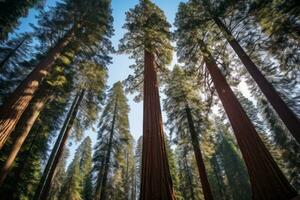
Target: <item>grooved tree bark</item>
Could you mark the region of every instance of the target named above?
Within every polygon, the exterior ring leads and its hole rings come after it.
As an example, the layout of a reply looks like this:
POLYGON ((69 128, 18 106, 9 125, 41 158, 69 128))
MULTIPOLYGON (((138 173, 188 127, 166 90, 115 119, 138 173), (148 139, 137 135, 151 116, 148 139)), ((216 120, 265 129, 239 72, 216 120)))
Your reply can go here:
POLYGON ((298 195, 296 192, 291 186, 278 167, 259 137, 253 125, 240 104, 217 65, 213 57, 210 53, 203 41, 200 41, 201 48, 204 58, 205 63, 221 101, 228 117, 232 127, 249 173, 250 180, 252 188, 252 199, 257 200, 265 200, 269 199, 284 200, 290 199, 298 195))
POLYGON ((16 133, 14 134, 17 134, 16 138, 13 143, 13 145, 9 154, 0 172, 0 187, 1 187, 6 178, 7 175, 11 169, 13 165, 13 163, 21 148, 31 129, 34 124, 40 113, 43 109, 46 103, 49 99, 51 95, 46 95, 42 97, 38 97, 38 98, 34 103, 34 104, 26 109, 27 113, 21 118, 25 118, 20 120, 20 123, 18 123, 16 133))
POLYGON ((261 90, 280 117, 288 129, 294 137, 300 145, 300 121, 298 118, 282 99, 270 82, 268 81, 253 62, 251 59, 239 44, 230 31, 225 25, 219 18, 215 17, 214 20, 218 26, 226 35, 227 40, 242 62, 251 76, 255 81, 261 90))
POLYGON ((14 129, 20 118, 34 96, 36 92, 39 88, 41 82, 47 74, 51 71, 52 67, 56 60, 60 55, 63 49, 68 45, 74 34, 74 28, 72 28, 49 52, 46 57, 39 62, 36 67, 17 88, 0 108, 0 149, 2 148, 6 141, 9 136, 14 129))
POLYGON ((144 104, 143 129, 142 162, 141 187, 140 200, 155 200, 162 199, 164 200, 175 199, 172 187, 172 182, 167 157, 164 141, 163 128, 159 95, 159 90, 155 65, 155 58, 153 54, 145 50, 144 55, 144 104))
POLYGON ((107 199, 106 194, 106 187, 107 179, 109 168, 111 153, 112 149, 113 141, 114 132, 115 124, 117 109, 117 99, 115 99, 114 113, 113 114, 112 125, 110 135, 107 152, 105 158, 104 167, 104 171, 101 186, 100 200, 105 200, 107 199))
POLYGON ((74 122, 80 105, 85 93, 84 89, 80 91, 82 92, 77 93, 77 94, 68 113, 60 133, 54 146, 41 179, 33 199, 36 200, 42 200, 47 199, 48 195, 56 170, 58 163, 60 160, 67 140, 69 136, 74 122))
POLYGON ((208 180, 202 154, 200 148, 198 135, 197 135, 194 124, 193 119, 190 108, 189 107, 187 103, 185 108, 188 121, 191 139, 195 157, 196 159, 198 170, 202 187, 203 193, 205 200, 213 200, 213 196, 212 193, 208 180))

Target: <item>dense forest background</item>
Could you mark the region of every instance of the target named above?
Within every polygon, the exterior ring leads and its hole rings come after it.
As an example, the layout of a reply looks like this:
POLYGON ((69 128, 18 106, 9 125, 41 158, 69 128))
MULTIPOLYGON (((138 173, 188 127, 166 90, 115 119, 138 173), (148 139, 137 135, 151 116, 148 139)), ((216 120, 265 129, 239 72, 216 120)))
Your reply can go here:
POLYGON ((296 198, 300 190, 300 6, 297 0, 187 0, 183 1, 147 0, 124 1, 96 0, 8 0, 0 2, 0 200, 96 200, 154 199, 217 200, 285 200, 296 198))

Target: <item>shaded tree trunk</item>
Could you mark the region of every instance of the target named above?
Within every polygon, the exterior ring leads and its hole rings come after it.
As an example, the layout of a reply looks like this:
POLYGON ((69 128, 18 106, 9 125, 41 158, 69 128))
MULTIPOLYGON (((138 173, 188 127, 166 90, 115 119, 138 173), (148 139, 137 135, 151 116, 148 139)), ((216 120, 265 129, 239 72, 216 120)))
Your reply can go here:
POLYGON ((17 126, 16 133, 16 138, 13 143, 13 145, 3 166, 1 169, 0 174, 0 187, 1 187, 6 178, 7 175, 10 171, 13 165, 13 163, 19 152, 22 146, 30 131, 38 117, 40 113, 43 109, 47 101, 51 98, 50 95, 46 95, 42 97, 38 95, 37 99, 35 101, 32 106, 28 107, 26 110, 25 116, 23 116, 20 122, 17 126))
POLYGON ((207 175, 206 170, 204 163, 202 154, 200 148, 198 135, 197 135, 194 124, 193 119, 190 108, 188 104, 186 104, 186 108, 185 108, 188 121, 191 139, 192 144, 196 160, 201 183, 202 187, 203 193, 205 200, 213 200, 213 197, 211 189, 209 183, 207 175))
POLYGON ((16 47, 12 49, 0 63, 0 70, 1 70, 9 59, 14 55, 15 55, 16 52, 23 44, 28 38, 29 37, 24 37, 24 39, 20 41, 21 42, 17 45, 16 46, 16 47))
POLYGON ((226 35, 227 40, 242 62, 246 68, 261 90, 280 117, 281 119, 294 137, 300 145, 300 121, 293 111, 292 111, 282 99, 270 82, 268 81, 253 62, 251 59, 239 44, 230 31, 225 25, 219 18, 215 17, 214 20, 217 25, 226 35))
POLYGON ((144 55, 144 102, 143 130, 142 161, 141 188, 140 199, 144 200, 165 199, 163 200, 175 199, 172 186, 172 182, 168 163, 166 150, 164 142, 163 128, 159 95, 159 90, 155 65, 155 58, 153 54, 145 50, 144 55))
POLYGON ((56 46, 49 51, 46 57, 41 60, 34 69, 16 89, 8 98, 4 104, 0 108, 0 149, 2 148, 6 141, 9 136, 14 129, 20 118, 23 113, 36 93, 40 86, 41 82, 45 77, 51 70, 56 60, 60 55, 62 51, 69 43, 73 37, 75 28, 72 28, 62 39, 57 42, 56 46))
POLYGON ((84 89, 80 91, 82 92, 77 93, 77 94, 68 113, 60 133, 54 146, 41 179, 33 199, 36 200, 42 200, 47 199, 48 193, 49 193, 53 178, 55 175, 57 166, 62 156, 65 145, 67 140, 69 136, 74 122, 80 105, 82 100, 85 93, 84 89))
POLYGON ((106 187, 107 179, 109 168, 111 154, 113 142, 114 131, 115 127, 115 123, 117 111, 117 99, 115 99, 114 113, 113 114, 112 125, 110 135, 107 152, 105 159, 104 166, 104 171, 101 186, 100 200, 105 200, 107 199, 106 192, 106 187))
POLYGON ((296 192, 291 186, 280 170, 268 151, 259 137, 253 125, 240 104, 217 65, 215 61, 203 41, 200 41, 201 50, 204 56, 204 60, 218 94, 228 117, 235 135, 247 167, 252 187, 252 200, 259 200, 271 199, 282 200, 292 199, 290 198, 297 196, 296 192))

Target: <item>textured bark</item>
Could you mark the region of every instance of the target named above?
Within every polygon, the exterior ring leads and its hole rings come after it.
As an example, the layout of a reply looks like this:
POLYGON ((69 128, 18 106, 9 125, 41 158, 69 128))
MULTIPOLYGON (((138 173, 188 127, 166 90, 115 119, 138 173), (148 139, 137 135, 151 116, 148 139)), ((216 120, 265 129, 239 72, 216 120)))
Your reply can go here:
POLYGON ((166 150, 164 141, 163 128, 159 95, 159 90, 155 65, 155 59, 153 54, 145 51, 144 60, 144 106, 143 129, 142 162, 141 187, 140 200, 164 200, 175 199, 172 187, 172 182, 168 163, 166 150))
POLYGON ((251 76, 255 81, 261 90, 280 117, 281 119, 294 137, 300 145, 300 121, 298 118, 282 99, 270 82, 267 80, 240 45, 222 21, 218 18, 214 18, 215 22, 218 26, 226 35, 227 40, 242 62, 251 76))
POLYGON ((6 141, 9 136, 14 129, 21 116, 27 107, 34 96, 37 90, 39 89, 41 82, 44 78, 51 70, 56 60, 60 55, 62 51, 69 43, 73 37, 74 33, 74 27, 56 44, 56 46, 50 50, 46 57, 39 62, 35 68, 7 99, 5 103, 1 106, 0 111, 0 149, 2 148, 6 141))
POLYGON ((117 99, 115 99, 114 113, 113 114, 112 124, 109 141, 108 146, 107 153, 105 157, 104 167, 104 171, 102 180, 101 187, 100 200, 105 200, 107 199, 106 192, 106 187, 107 179, 109 168, 111 153, 113 144, 113 140, 115 125, 116 116, 117 112, 117 99))
POLYGON ((240 104, 217 65, 215 61, 203 41, 200 41, 205 63, 226 113, 228 117, 237 140, 240 149, 247 167, 252 189, 252 200, 286 200, 297 196, 297 194, 280 170, 270 154, 259 137, 253 125, 240 104))
POLYGON ((202 187, 203 193, 205 200, 213 200, 213 197, 211 189, 209 183, 207 175, 206 170, 204 163, 202 154, 200 148, 198 135, 197 135, 194 124, 193 119, 190 108, 189 107, 187 103, 186 105, 186 113, 188 121, 191 139, 195 157, 196 159, 198 170, 202 187))
POLYGON ((25 118, 20 120, 20 123, 18 123, 17 128, 15 134, 16 134, 16 138, 13 143, 13 145, 9 154, 0 172, 0 187, 1 187, 7 175, 10 171, 13 165, 13 163, 21 148, 30 131, 39 115, 46 103, 50 97, 50 95, 46 95, 43 97, 38 97, 36 101, 34 102, 32 106, 28 107, 26 110, 26 114, 21 118, 25 118))
POLYGON ((14 55, 15 55, 16 52, 23 44, 28 38, 27 37, 23 37, 25 38, 21 41, 20 42, 16 47, 9 52, 6 56, 0 63, 0 70, 4 67, 5 63, 14 55))
POLYGON ((83 98, 85 91, 86 90, 83 90, 79 93, 78 93, 73 101, 72 105, 65 120, 64 124, 59 135, 52 151, 41 179, 37 189, 35 193, 34 200, 42 200, 47 199, 53 179, 55 175, 57 166, 62 156, 65 145, 67 140, 69 136, 74 122, 81 102, 83 98))

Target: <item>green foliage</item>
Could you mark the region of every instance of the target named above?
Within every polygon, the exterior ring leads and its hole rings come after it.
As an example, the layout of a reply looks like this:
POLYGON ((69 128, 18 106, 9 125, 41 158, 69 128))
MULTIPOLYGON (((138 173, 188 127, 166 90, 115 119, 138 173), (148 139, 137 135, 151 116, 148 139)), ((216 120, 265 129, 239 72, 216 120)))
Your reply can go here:
POLYGON ((166 141, 165 144, 166 144, 166 148, 168 159, 169 166, 172 179, 173 187, 173 188, 175 195, 176 199, 181 200, 183 199, 183 197, 180 190, 180 183, 178 170, 177 166, 174 152, 171 147, 171 145, 169 141, 166 141))
POLYGON ((97 175, 95 195, 98 196, 101 188, 106 186, 107 196, 111 197, 115 195, 114 193, 118 191, 118 194, 125 196, 126 188, 125 188, 128 175, 127 166, 129 170, 130 168, 129 164, 127 165, 126 159, 132 156, 132 147, 131 143, 132 137, 129 131, 129 122, 128 118, 129 108, 122 84, 121 82, 117 82, 108 92, 104 109, 99 122, 98 142, 95 147, 95 151, 93 159, 94 165, 93 170, 97 175), (101 185, 105 166, 109 168, 108 181, 105 186, 101 185), (109 163, 106 163, 109 155, 109 163), (124 176, 124 171, 126 171, 127 175, 124 176), (125 157, 124 152, 127 152, 125 157))
POLYGON ((194 155, 192 151, 190 150, 192 149, 187 140, 182 140, 176 149, 176 158, 178 167, 179 183, 180 183, 179 188, 182 195, 183 199, 189 199, 193 200, 200 199, 204 199, 201 188, 201 184, 200 182, 195 159, 194 160, 194 155))
POLYGON ((144 65, 144 50, 155 55, 155 60, 157 64, 157 68, 163 71, 166 70, 166 65, 170 64, 172 60, 172 53, 173 49, 170 42, 171 40, 171 33, 168 29, 172 26, 168 22, 162 10, 154 4, 149 0, 140 0, 138 5, 131 9, 126 13, 126 21, 123 27, 127 30, 123 37, 120 41, 119 50, 120 52, 130 54, 131 58, 135 59, 135 64, 129 67, 134 70, 134 74, 129 76, 126 81, 127 91, 132 92, 138 91, 140 92, 136 100, 140 100, 142 88, 144 65))
POLYGON ((187 76, 183 70, 179 66, 175 66, 172 72, 170 72, 169 76, 165 78, 165 87, 164 92, 167 96, 163 103, 164 109, 167 115, 167 120, 166 124, 170 130, 171 138, 173 133, 175 133, 175 142, 183 138, 190 138, 189 128, 186 111, 186 106, 188 105, 191 111, 193 118, 197 134, 201 134, 202 130, 205 126, 204 117, 205 111, 205 107, 200 98, 198 91, 198 87, 195 83, 195 76, 187 76))
POLYGON ((64 181, 65 181, 67 177, 66 168, 67 160, 69 156, 69 152, 68 148, 65 148, 61 159, 58 164, 55 177, 53 179, 52 184, 49 195, 49 200, 59 200, 60 198, 60 192, 64 186, 64 181))
POLYGON ((89 186, 90 178, 90 174, 92 166, 92 155, 91 139, 87 136, 82 142, 77 149, 74 157, 73 160, 69 166, 67 172, 67 176, 63 184, 63 186, 61 190, 59 195, 60 199, 71 200, 75 199, 80 200, 85 198, 87 194, 85 193, 89 186))
POLYGON ((279 164, 283 169, 283 171, 292 185, 299 191, 300 187, 299 158, 299 153, 300 147, 298 143, 291 136, 286 128, 283 123, 278 117, 274 110, 271 107, 265 100, 261 98, 258 105, 262 112, 263 118, 267 123, 268 128, 270 129, 271 135, 271 140, 272 144, 270 146, 278 150, 273 153, 279 153, 276 160, 278 163, 283 162, 283 166, 279 164))
POLYGON ((1 1, 0 4, 0 40, 4 40, 8 38, 8 34, 12 32, 19 24, 19 18, 24 17, 28 14, 28 10, 32 7, 36 5, 41 7, 44 0, 31 0, 21 1, 15 0, 11 0, 9 1, 1 1))
POLYGON ((0 42, 0 64, 1 62, 0 69, 0 104, 2 104, 7 96, 14 90, 32 69, 34 64, 35 64, 34 60, 30 60, 33 55, 34 57, 33 49, 32 44, 32 38, 30 34, 23 34, 17 35, 8 41, 0 42))

